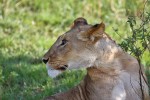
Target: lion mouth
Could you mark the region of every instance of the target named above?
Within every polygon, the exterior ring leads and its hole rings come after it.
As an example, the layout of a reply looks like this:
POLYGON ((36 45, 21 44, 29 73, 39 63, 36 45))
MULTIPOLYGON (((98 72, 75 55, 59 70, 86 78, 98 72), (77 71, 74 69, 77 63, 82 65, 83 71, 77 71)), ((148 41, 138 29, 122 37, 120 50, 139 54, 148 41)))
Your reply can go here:
POLYGON ((68 67, 68 65, 63 65, 65 66, 62 66, 56 69, 58 70, 65 71, 68 67))

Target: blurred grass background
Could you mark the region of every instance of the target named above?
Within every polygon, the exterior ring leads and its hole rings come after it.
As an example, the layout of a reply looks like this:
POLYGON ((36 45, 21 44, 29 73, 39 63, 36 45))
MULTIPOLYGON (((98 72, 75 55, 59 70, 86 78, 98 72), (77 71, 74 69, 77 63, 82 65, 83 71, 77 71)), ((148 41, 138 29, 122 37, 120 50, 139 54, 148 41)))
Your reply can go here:
MULTIPOLYGON (((78 70, 68 71, 59 76, 54 80, 48 77, 47 72, 45 66, 41 61, 43 54, 47 51, 57 38, 61 34, 67 31, 70 27, 73 21, 78 17, 83 17, 87 19, 90 24, 94 24, 98 23, 102 21, 106 24, 106 32, 115 40, 120 43, 123 38, 130 34, 130 29, 127 23, 127 16, 131 14, 137 16, 141 13, 145 0, 77 0, 61 0, 57 1, 53 0, 0 0, 0 99, 5 100, 40 100, 46 96, 63 91, 67 90, 72 87, 79 83, 82 79, 86 72, 82 70, 78 70), (116 29, 119 34, 118 36, 115 31, 116 29)), ((150 66, 150 53, 147 51, 142 60, 142 63, 146 66, 148 79, 150 79, 150 70, 148 66, 150 66)), ((146 7, 146 10, 150 9, 150 7, 146 7)), ((148 6, 150 3, 148 1, 148 6)))

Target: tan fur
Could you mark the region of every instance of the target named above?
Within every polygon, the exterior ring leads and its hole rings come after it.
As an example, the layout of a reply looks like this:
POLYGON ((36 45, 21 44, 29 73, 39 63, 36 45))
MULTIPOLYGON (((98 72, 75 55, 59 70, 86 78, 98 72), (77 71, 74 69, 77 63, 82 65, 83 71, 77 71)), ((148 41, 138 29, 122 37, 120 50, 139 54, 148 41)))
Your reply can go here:
MULTIPOLYGON (((106 26, 102 23, 94 26, 92 25, 87 24, 86 20, 82 18, 79 18, 75 20, 73 25, 71 29, 67 32, 58 38, 58 39, 54 44, 44 56, 43 59, 48 59, 47 66, 49 68, 53 71, 54 70, 60 70, 65 71, 61 69, 64 65, 68 65, 68 69, 77 69, 81 67, 83 67, 87 68, 87 74, 84 79, 80 84, 66 92, 56 94, 52 96, 45 98, 45 100, 142 100, 141 97, 142 97, 139 82, 139 67, 138 63, 136 59, 125 52, 104 32, 106 26), (63 45, 61 45, 64 39, 68 41, 63 45)), ((145 100, 149 100, 148 87, 144 81, 142 78, 142 80, 145 100)))

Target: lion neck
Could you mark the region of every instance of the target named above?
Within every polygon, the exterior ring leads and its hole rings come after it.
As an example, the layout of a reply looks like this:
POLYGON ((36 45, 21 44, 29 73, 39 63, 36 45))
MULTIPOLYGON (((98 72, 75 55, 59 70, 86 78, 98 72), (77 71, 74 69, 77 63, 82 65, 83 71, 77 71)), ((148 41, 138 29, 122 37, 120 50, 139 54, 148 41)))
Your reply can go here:
MULTIPOLYGON (((120 71, 118 70, 111 69, 105 68, 97 68, 93 66, 94 67, 91 67, 87 68, 87 74, 84 79, 83 83, 82 83, 84 87, 87 87, 84 89, 87 89, 93 92, 96 97, 100 97, 95 100, 102 99, 101 96, 105 96, 105 98, 108 98, 108 99, 109 100, 109 98, 110 97, 111 97, 113 87, 116 85, 119 78, 120 71), (107 95, 104 95, 105 94, 107 95)), ((88 94, 87 95, 88 98, 92 98, 91 100, 93 100, 93 96, 94 95, 88 94)))
POLYGON ((102 79, 105 77, 105 78, 108 77, 110 78, 115 77, 119 75, 121 71, 113 68, 108 68, 100 67, 102 68, 97 68, 93 66, 94 67, 91 67, 87 68, 87 72, 88 76, 89 76, 93 79, 99 79, 97 80, 102 79))
POLYGON ((95 54, 93 55, 96 55, 96 58, 93 65, 94 66, 98 68, 101 67, 109 68, 107 67, 116 68, 118 66, 120 67, 121 66, 119 62, 119 59, 117 58, 121 58, 120 57, 124 52, 113 40, 107 37, 105 37, 101 38, 98 42, 97 40, 97 43, 95 43, 94 48, 95 49, 94 52, 95 54))
POLYGON ((138 71, 138 63, 136 59, 127 53, 122 50, 122 48, 117 45, 113 40, 106 36, 107 37, 105 37, 101 39, 96 43, 94 49, 95 47, 94 53, 95 51, 96 58, 93 64, 88 69, 87 67, 87 72, 89 76, 94 77, 101 78, 101 76, 106 76, 106 77, 119 75, 121 71, 127 70, 127 71, 132 73, 138 71), (136 70, 135 68, 136 66, 136 70))

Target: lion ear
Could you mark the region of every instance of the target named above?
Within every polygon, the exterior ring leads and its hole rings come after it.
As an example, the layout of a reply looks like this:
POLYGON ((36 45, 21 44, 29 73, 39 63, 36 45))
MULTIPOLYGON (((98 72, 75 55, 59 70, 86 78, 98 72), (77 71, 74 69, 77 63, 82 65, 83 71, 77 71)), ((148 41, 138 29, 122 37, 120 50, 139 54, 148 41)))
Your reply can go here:
POLYGON ((78 33, 78 38, 83 40, 84 41, 90 40, 91 41, 95 41, 99 40, 102 36, 105 30, 105 25, 102 21, 102 23, 98 24, 95 25, 90 28, 90 29, 83 33, 79 34, 78 33))
POLYGON ((87 25, 88 24, 86 19, 85 19, 81 17, 80 17, 75 20, 74 21, 73 25, 70 27, 72 28, 82 25, 87 25))

